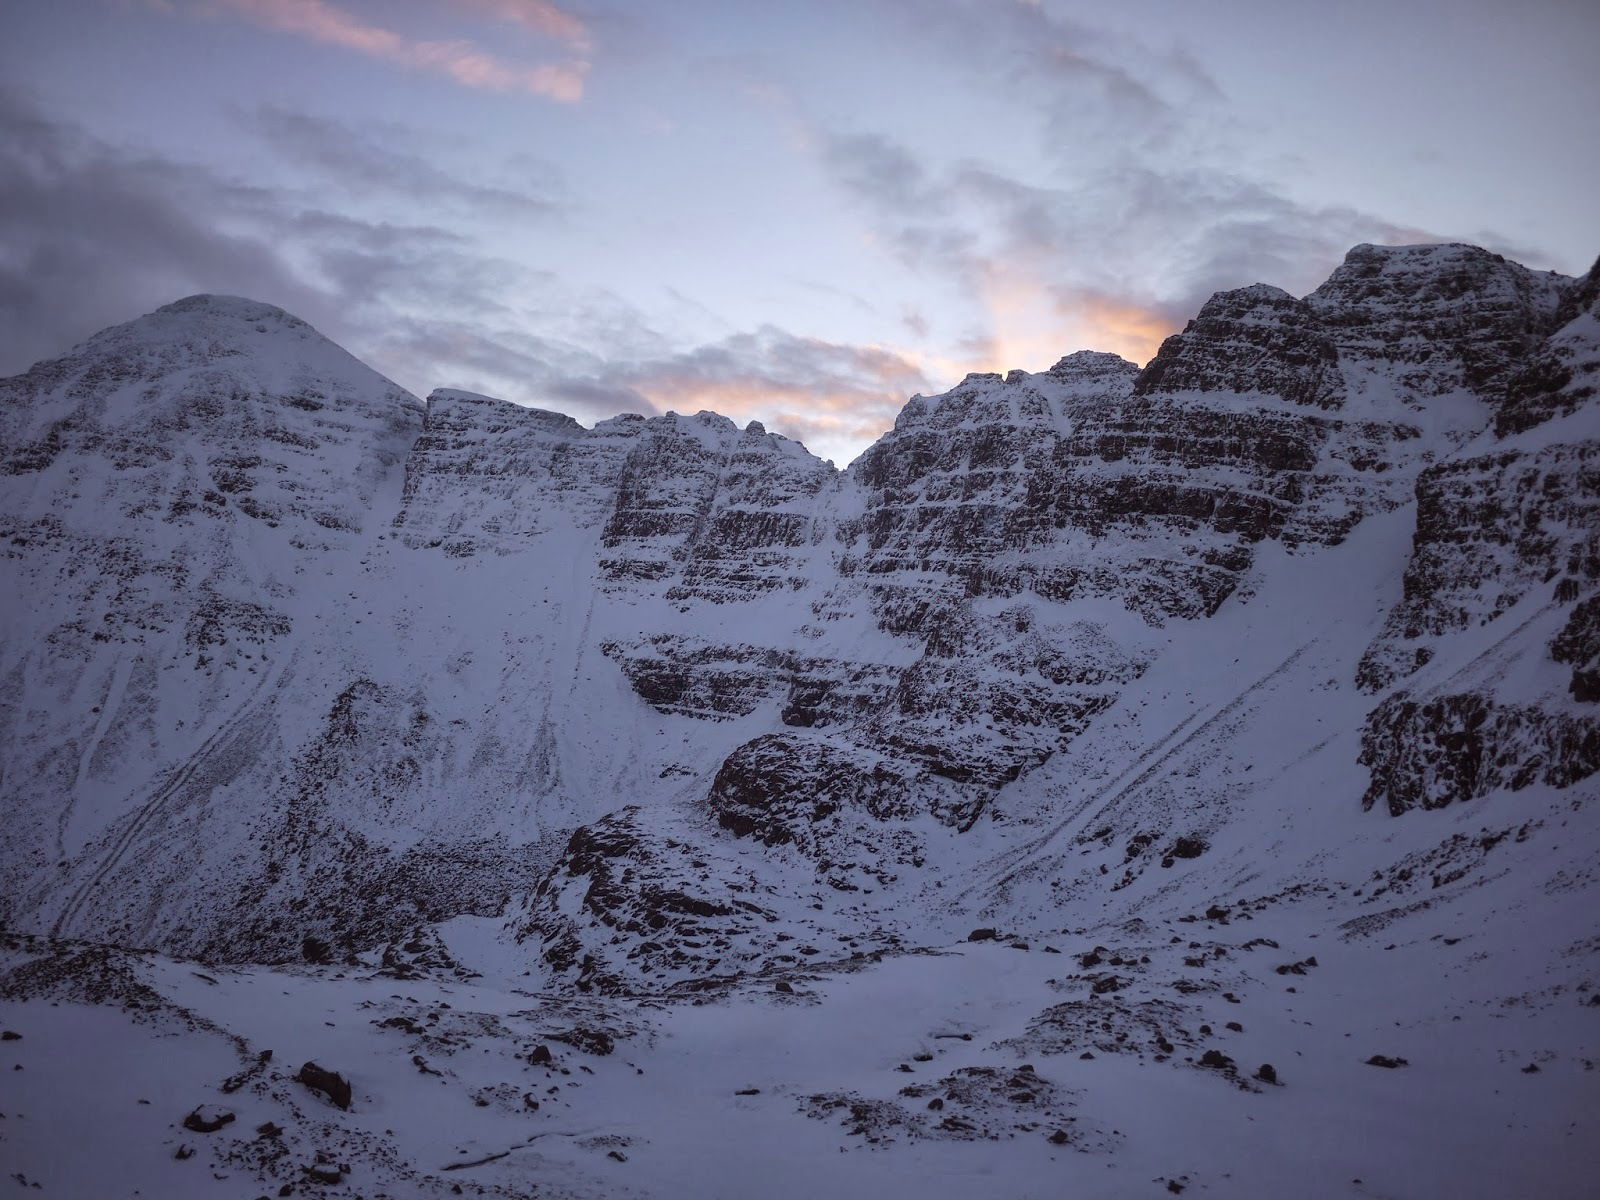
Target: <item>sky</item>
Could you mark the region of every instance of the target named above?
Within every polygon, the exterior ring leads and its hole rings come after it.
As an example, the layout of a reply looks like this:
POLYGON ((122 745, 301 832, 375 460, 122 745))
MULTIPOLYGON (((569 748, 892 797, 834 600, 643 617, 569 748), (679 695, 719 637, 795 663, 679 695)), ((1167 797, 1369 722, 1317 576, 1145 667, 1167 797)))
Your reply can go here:
POLYGON ((1536 268, 1581 274, 1600 252, 1600 156, 1592 126, 1600 105, 1600 6, 1589 0, 1346 0, 1335 6, 1263 0, 636 0, 0 0, 0 376, 61 353, 93 332, 197 291, 244 295, 288 308, 414 393, 455 386, 596 421, 617 413, 713 410, 793 436, 842 465, 889 427, 909 394, 942 392, 972 370, 1043 369, 1074 349, 1109 349, 1143 364, 1213 291, 1264 281, 1304 295, 1358 242, 1473 241, 1536 268))

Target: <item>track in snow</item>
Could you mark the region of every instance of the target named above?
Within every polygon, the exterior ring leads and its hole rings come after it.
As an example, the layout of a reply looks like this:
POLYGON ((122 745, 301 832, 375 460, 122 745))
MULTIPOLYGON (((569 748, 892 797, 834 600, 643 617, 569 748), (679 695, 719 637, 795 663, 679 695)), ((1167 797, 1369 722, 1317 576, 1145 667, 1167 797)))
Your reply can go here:
POLYGON ((1172 742, 1199 714, 1193 713, 1140 753, 1128 768, 1087 801, 1050 829, 1002 856, 1010 865, 1000 867, 981 882, 972 884, 956 897, 956 903, 965 902, 972 893, 980 888, 989 891, 1001 889, 1040 860, 1048 848, 1073 824, 1086 809, 1114 803, 1145 783, 1165 766, 1169 760, 1217 724, 1240 710, 1253 695, 1290 668, 1319 641, 1320 636, 1305 643, 1269 672, 1244 689, 1192 731, 1172 742), (1133 772, 1139 772, 1130 782, 1122 783, 1133 772))
POLYGON ((233 715, 225 720, 172 774, 139 809, 116 837, 99 866, 87 880, 74 889, 50 929, 50 937, 63 937, 92 894, 115 868, 135 839, 210 757, 260 706, 260 697, 270 684, 281 683, 293 666, 294 655, 278 674, 264 676, 233 715))

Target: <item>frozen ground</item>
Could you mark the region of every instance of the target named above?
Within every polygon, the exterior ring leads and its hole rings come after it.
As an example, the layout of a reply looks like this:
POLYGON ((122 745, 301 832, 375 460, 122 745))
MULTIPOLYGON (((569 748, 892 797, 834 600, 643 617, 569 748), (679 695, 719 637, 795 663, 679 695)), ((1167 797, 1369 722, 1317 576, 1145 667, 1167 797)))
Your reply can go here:
MULTIPOLYGON (((543 1196, 1156 1196, 1175 1189, 1217 1196, 1591 1196, 1600 1162, 1600 996, 1578 970, 1594 944, 1555 945, 1557 922, 1593 926, 1592 914, 1545 906, 1540 920, 1493 928, 1467 899, 1363 934, 1334 920, 1360 902, 1310 895, 1230 908, 1230 920, 1138 920, 1089 929, 1001 931, 1000 938, 826 964, 689 995, 583 1000, 541 992, 537 978, 459 980, 456 970, 345 968, 215 970, 153 956, 13 940, 7 965, 47 955, 2 1008, 4 1027, 22 1036, 2 1044, 5 1173, 29 1191, 69 1197, 538 1195, 543 1196), (293 1078, 307 1060, 346 1076, 354 1094, 347 1113, 293 1078), (181 1125, 198 1105, 232 1112, 236 1120, 209 1134, 181 1125), (334 1184, 310 1178, 320 1154, 341 1178, 334 1184), (1400 1068, 1369 1065, 1373 1055, 1407 1060, 1400 1068), (269 1049, 258 1073, 231 1087, 269 1049), (1269 1063, 1276 1083, 1254 1078, 1269 1063)), ((459 921, 450 940, 464 954, 484 941, 459 921)))

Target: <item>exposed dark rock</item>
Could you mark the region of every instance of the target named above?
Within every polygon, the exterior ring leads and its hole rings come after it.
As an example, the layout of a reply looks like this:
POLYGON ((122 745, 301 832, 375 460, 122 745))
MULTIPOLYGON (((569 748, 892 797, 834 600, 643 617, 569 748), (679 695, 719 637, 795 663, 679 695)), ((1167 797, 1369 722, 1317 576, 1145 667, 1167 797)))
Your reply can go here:
POLYGON ((562 1032, 548 1034, 551 1039, 569 1044, 587 1053, 602 1056, 611 1054, 615 1047, 615 1039, 609 1032, 596 1028, 579 1026, 562 1032))
POLYGON ((1565 788, 1600 771, 1600 716, 1579 716, 1530 705, 1501 704, 1476 693, 1438 696, 1422 701, 1400 691, 1377 707, 1369 717, 1363 731, 1360 762, 1371 769, 1371 782, 1362 802, 1367 809, 1380 802, 1396 817, 1414 808, 1433 809, 1478 798, 1497 788, 1516 790, 1538 783, 1565 788))
POLYGON ((323 1095, 338 1108, 349 1110, 352 1104, 352 1085, 340 1074, 323 1068, 308 1060, 299 1070, 296 1079, 306 1087, 323 1095))
POLYGON ((237 1116, 230 1110, 208 1105, 201 1105, 190 1112, 182 1122, 184 1128, 199 1133, 209 1133, 214 1132, 235 1121, 237 1116))
POLYGON ((1595 594, 1574 607, 1565 625, 1550 644, 1551 656, 1556 662, 1573 665, 1569 690, 1574 700, 1586 703, 1600 703, 1600 594, 1595 594))

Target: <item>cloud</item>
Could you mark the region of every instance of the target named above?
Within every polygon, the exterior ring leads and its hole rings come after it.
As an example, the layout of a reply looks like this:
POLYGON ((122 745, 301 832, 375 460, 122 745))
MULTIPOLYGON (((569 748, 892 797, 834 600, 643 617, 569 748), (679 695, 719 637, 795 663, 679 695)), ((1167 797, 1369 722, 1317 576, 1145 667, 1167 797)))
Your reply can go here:
MULTIPOLYGON (((1108 349, 1143 362, 1215 292, 1264 280, 1301 295, 1318 285, 1357 241, 1397 243, 1446 240, 1439 232, 1338 203, 1306 203, 1282 178, 1282 163, 1258 162, 1252 140, 1227 109, 1225 95, 1191 56, 1075 22, 1028 0, 883 0, 903 21, 909 52, 936 55, 940 77, 987 94, 1019 114, 1003 144, 1037 139, 1034 156, 1010 154, 1004 161, 943 160, 935 143, 917 149, 881 130, 812 129, 806 141, 824 172, 866 217, 869 241, 889 258, 941 289, 940 309, 965 309, 970 323, 958 352, 973 367, 1040 369, 1073 348, 1108 349)), ((1515 255, 1500 237, 1478 232, 1464 237, 1515 255)))
POLYGON ((1116 35, 1067 18, 1029 0, 890 0, 901 15, 907 39, 922 43, 947 59, 940 72, 966 73, 976 85, 1024 99, 1037 116, 1041 153, 1070 163, 1082 147, 1098 148, 1116 142, 1129 154, 1142 154, 1170 144, 1189 129, 1188 111, 1221 98, 1216 84, 1192 58, 1180 52, 1156 52, 1137 39, 1116 35))
MULTIPOLYGON (((214 0, 212 6, 229 11, 264 28, 340 48, 405 67, 441 75, 469 88, 506 92, 524 92, 571 104, 581 99, 590 62, 582 57, 558 63, 528 66, 512 63, 465 40, 413 40, 390 28, 373 24, 326 0, 214 0)), ((551 4, 505 2, 470 6, 496 10, 494 14, 506 19, 513 17, 544 32, 565 29, 568 43, 588 51, 587 37, 580 23, 551 4)))
POLYGON ((842 460, 887 428, 911 393, 931 387, 925 369, 902 352, 879 346, 860 346, 795 335, 776 326, 767 325, 689 349, 638 359, 592 357, 585 365, 569 360, 565 370, 549 360, 527 377, 513 398, 597 417, 621 411, 692 412, 707 409, 741 420, 759 419, 771 429, 804 442, 816 453, 842 460))
MULTIPOLYGON (((284 306, 414 392, 452 385, 566 412, 589 421, 625 412, 712 409, 742 419, 756 418, 840 460, 890 424, 908 393, 931 386, 924 366, 896 350, 801 337, 770 324, 688 348, 670 342, 640 310, 605 292, 583 289, 480 250, 471 238, 433 223, 362 220, 310 202, 302 195, 238 180, 172 159, 132 155, 43 116, 28 101, 0 90, 0 223, 9 233, 0 254, 0 376, 22 370, 37 359, 57 354, 96 331, 197 291, 236 293, 284 306)), ((352 176, 386 187, 416 168, 407 158, 376 154, 352 164, 352 176)), ((309 145, 339 144, 342 128, 290 120, 285 127, 309 145)))
POLYGON ((591 48, 591 38, 588 28, 578 16, 544 0, 453 0, 458 7, 479 11, 503 21, 521 25, 542 35, 564 42, 575 52, 585 55, 591 48))
POLYGON ((0 371, 20 370, 35 358, 58 352, 107 324, 122 321, 191 291, 223 289, 226 281, 253 280, 258 291, 314 308, 315 294, 294 277, 265 239, 194 221, 184 200, 228 211, 248 210, 260 202, 259 194, 176 163, 117 154, 79 132, 48 122, 25 102, 0 91, 0 225, 8 231, 0 261, 0 371))
POLYGON ((461 172, 446 170, 419 155, 394 148, 384 140, 335 120, 267 105, 244 118, 246 125, 286 158, 304 165, 356 193, 398 196, 414 207, 420 197, 433 204, 444 203, 490 215, 520 218, 552 215, 562 205, 555 197, 561 186, 554 168, 541 163, 533 167, 540 177, 523 188, 478 183, 461 172))
POLYGON ((909 150, 881 134, 837 134, 820 139, 822 161, 845 187, 875 204, 906 216, 936 214, 945 210, 947 197, 930 180, 927 171, 909 150))
POLYGON ((57 354, 95 331, 194 292, 238 292, 288 308, 360 353, 376 342, 375 333, 410 308, 445 307, 467 319, 489 319, 506 310, 506 296, 543 281, 529 273, 478 252, 468 238, 435 225, 362 220, 330 211, 282 190, 254 185, 179 161, 117 150, 75 128, 45 119, 28 100, 0 90, 0 223, 8 232, 0 260, 0 373, 18 372, 40 357, 57 354))
POLYGON ((1341 205, 1304 205, 1270 183, 1208 164, 1170 165, 1151 157, 1132 162, 1115 153, 1098 163, 1082 162, 1071 184, 1049 185, 1028 181, 986 164, 969 162, 933 169, 908 148, 882 135, 836 134, 814 138, 823 169, 867 214, 874 243, 904 267, 941 281, 975 310, 981 323, 972 349, 1000 356, 983 366, 1042 368, 1072 348, 1108 349, 1142 362, 1214 292, 1264 280, 1301 294, 1321 283, 1351 245, 1362 241, 1396 243, 1443 240, 1439 235, 1341 205))

